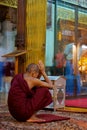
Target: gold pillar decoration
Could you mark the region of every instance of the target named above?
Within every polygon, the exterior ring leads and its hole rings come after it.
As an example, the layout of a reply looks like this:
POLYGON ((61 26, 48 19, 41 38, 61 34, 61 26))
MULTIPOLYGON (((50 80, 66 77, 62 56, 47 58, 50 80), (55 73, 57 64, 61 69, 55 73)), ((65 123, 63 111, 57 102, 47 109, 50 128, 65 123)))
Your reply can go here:
POLYGON ((36 63, 41 59, 44 63, 45 59, 45 41, 46 37, 45 39, 46 35, 46 7, 47 1, 45 0, 41 1, 43 0, 27 0, 26 3, 26 30, 25 28, 26 32, 26 49, 28 52, 26 56, 26 65, 27 65, 32 62, 36 63))
POLYGON ((17 8, 17 4, 18 0, 0 0, 0 5, 3 5, 11 7, 17 8))
POLYGON ((62 34, 60 30, 58 33, 58 39, 60 42, 62 38, 62 34))

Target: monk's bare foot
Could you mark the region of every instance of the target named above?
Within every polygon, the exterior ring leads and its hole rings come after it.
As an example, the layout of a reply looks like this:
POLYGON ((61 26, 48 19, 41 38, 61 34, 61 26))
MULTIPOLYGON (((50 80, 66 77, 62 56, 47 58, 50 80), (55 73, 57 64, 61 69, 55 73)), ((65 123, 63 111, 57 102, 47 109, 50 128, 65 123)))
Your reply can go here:
POLYGON ((32 122, 30 123, 35 122, 44 122, 46 120, 36 117, 34 114, 32 117, 27 120, 27 122, 32 122))

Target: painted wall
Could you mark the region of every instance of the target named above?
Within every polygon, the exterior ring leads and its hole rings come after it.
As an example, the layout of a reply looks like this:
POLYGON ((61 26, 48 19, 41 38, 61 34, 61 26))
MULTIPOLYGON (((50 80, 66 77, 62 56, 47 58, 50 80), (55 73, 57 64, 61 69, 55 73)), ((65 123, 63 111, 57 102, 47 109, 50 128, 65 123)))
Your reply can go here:
POLYGON ((52 22, 50 27, 48 29, 47 27, 46 34, 46 48, 45 61, 46 66, 53 66, 54 50, 54 5, 52 5, 51 19, 52 22))

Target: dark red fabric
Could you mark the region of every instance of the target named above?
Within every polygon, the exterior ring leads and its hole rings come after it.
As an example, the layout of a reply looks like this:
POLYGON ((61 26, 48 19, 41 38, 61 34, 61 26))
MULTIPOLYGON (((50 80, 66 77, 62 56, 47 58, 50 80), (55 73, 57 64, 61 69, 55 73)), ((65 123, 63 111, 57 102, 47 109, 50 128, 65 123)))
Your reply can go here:
POLYGON ((80 98, 78 99, 69 99, 71 100, 67 99, 65 102, 66 107, 67 106, 78 107, 83 108, 87 108, 87 98, 80 98))
POLYGON ((50 93, 48 89, 49 88, 38 87, 34 87, 31 91, 29 88, 26 81, 24 80, 23 75, 24 74, 20 74, 16 75, 13 79, 11 83, 11 87, 8 94, 8 107, 10 112, 13 117, 19 121, 25 121, 31 117, 33 113, 39 110, 42 109, 48 105, 52 102, 52 98, 50 93))
POLYGON ((52 114, 39 114, 36 116, 40 118, 44 120, 42 121, 34 121, 37 123, 43 123, 55 121, 59 121, 71 119, 68 117, 59 116, 52 114))

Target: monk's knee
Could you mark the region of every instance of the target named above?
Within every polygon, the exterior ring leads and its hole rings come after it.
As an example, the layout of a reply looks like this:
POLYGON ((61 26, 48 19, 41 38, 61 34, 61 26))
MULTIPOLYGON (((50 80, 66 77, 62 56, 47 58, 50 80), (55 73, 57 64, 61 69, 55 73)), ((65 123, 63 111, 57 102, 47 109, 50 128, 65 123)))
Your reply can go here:
POLYGON ((49 89, 44 87, 43 88, 42 86, 41 91, 43 91, 43 93, 49 93, 49 89))
POLYGON ((48 88, 42 88, 42 92, 45 96, 49 97, 47 96, 51 97, 51 94, 48 88))

